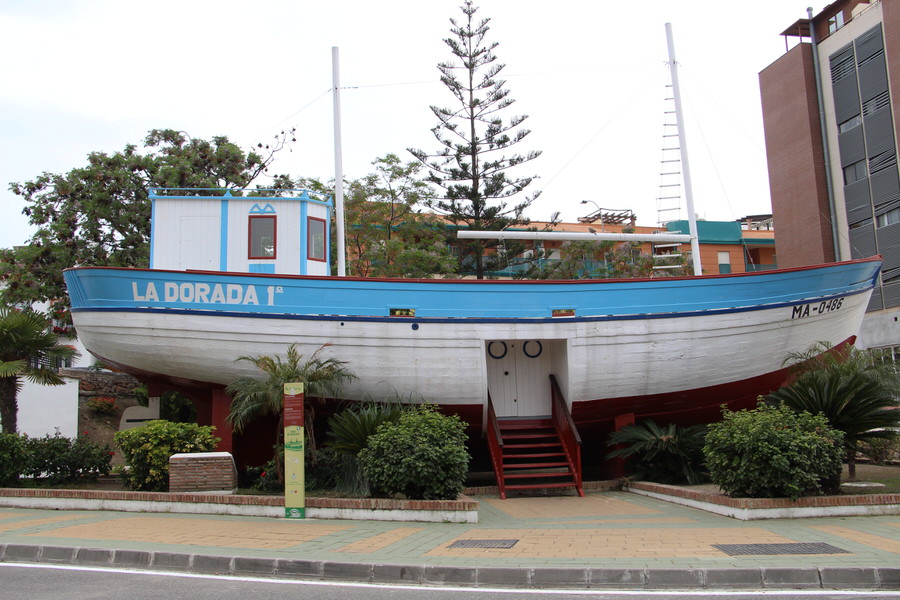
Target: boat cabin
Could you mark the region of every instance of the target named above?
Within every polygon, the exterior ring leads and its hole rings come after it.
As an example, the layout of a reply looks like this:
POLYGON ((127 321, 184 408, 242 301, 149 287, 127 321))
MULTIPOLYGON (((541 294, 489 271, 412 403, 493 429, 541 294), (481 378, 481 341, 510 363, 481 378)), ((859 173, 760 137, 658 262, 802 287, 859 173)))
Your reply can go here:
POLYGON ((331 197, 308 190, 265 190, 243 191, 233 190, 150 188, 150 197, 152 204, 150 264, 151 269, 176 270, 191 270, 312 275, 330 275, 330 224, 333 205, 331 197))

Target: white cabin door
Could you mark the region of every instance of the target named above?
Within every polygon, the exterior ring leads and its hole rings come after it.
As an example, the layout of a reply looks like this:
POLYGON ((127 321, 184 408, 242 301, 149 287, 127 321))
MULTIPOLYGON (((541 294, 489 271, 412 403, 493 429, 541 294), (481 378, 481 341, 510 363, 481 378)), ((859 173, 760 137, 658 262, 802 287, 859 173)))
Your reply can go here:
POLYGON ((550 414, 550 386, 549 379, 551 365, 549 349, 550 343, 535 340, 494 340, 486 342, 486 354, 488 381, 488 388, 497 417, 522 417, 545 416, 550 414))

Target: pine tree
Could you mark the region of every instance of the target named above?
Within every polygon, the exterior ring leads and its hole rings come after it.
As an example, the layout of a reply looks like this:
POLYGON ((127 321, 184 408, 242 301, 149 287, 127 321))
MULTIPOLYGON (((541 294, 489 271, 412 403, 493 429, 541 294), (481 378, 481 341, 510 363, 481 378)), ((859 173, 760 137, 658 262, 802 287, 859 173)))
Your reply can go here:
MULTIPOLYGON (((477 7, 467 0, 461 9, 465 16, 461 23, 451 18, 451 37, 444 39, 455 59, 438 64, 442 82, 457 100, 457 108, 430 107, 440 123, 431 129, 441 148, 433 155, 417 149, 410 149, 411 153, 431 170, 428 180, 442 191, 441 196, 431 202, 430 207, 446 217, 453 225, 474 230, 501 230, 511 225, 528 224, 522 213, 538 197, 536 193, 511 206, 508 201, 527 187, 536 177, 514 177, 508 174, 510 169, 539 157, 540 151, 535 151, 507 156, 502 154, 523 140, 531 131, 521 127, 528 115, 513 116, 505 123, 499 113, 514 103, 505 87, 507 81, 497 78, 505 65, 496 62, 494 50, 499 43, 486 41, 489 19, 474 20, 477 7)), ((486 256, 485 249, 497 246, 497 241, 468 240, 460 246, 462 264, 471 267, 480 280, 497 260, 496 254, 486 256)))

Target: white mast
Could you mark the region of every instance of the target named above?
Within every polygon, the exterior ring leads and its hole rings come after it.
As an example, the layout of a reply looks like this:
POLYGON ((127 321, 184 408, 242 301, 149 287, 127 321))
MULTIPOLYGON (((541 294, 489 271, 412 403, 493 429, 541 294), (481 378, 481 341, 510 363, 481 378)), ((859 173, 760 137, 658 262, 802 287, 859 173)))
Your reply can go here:
POLYGON ((334 150, 335 154, 335 213, 337 244, 337 274, 341 277, 346 276, 345 252, 343 185, 340 103, 339 62, 339 47, 332 47, 333 71, 334 150))
POLYGON ((700 252, 695 209, 694 209, 692 188, 689 165, 680 92, 671 23, 665 23, 666 30, 673 94, 675 104, 677 127, 683 171, 683 176, 690 235, 693 270, 695 275, 702 275, 702 268, 700 258, 700 252))

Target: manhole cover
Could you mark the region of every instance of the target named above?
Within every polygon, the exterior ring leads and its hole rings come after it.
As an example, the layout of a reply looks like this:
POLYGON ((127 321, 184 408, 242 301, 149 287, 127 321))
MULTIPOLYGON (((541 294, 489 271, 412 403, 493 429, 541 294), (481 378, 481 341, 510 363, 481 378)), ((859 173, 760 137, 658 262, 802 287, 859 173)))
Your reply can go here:
POLYGON ((716 544, 712 546, 731 556, 742 555, 795 555, 818 554, 838 554, 851 553, 848 551, 831 545, 827 543, 783 543, 779 544, 716 544))
POLYGON ((448 548, 477 548, 500 549, 511 549, 519 540, 517 539, 466 539, 454 541, 448 548))

